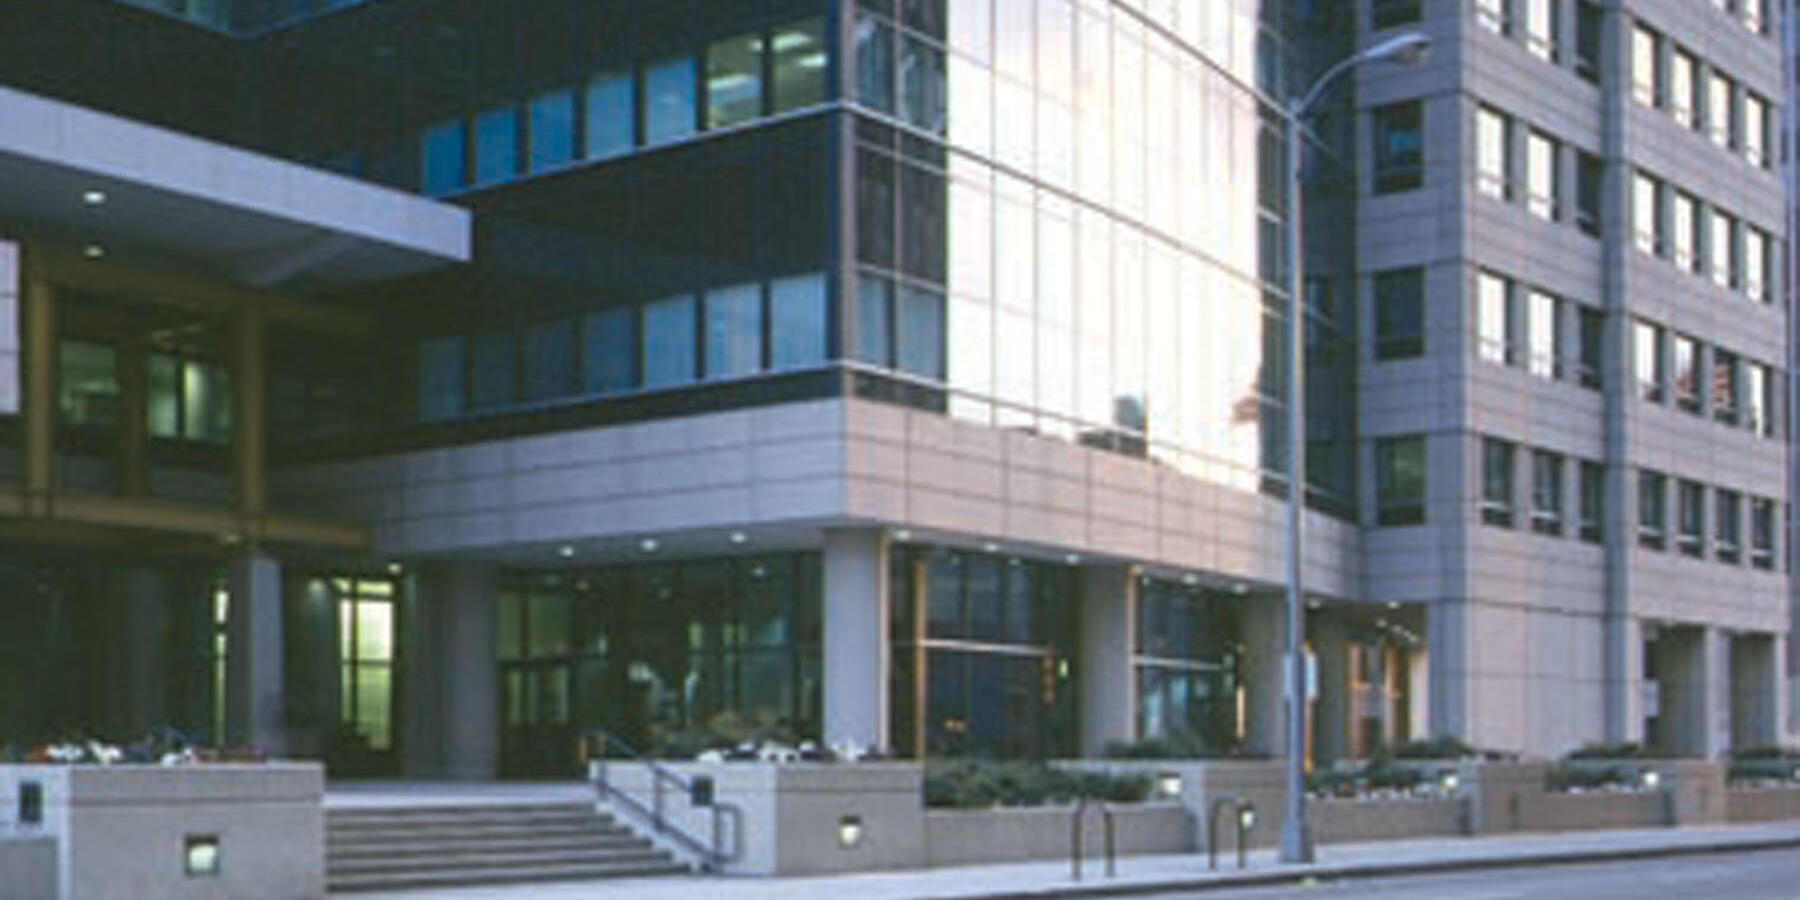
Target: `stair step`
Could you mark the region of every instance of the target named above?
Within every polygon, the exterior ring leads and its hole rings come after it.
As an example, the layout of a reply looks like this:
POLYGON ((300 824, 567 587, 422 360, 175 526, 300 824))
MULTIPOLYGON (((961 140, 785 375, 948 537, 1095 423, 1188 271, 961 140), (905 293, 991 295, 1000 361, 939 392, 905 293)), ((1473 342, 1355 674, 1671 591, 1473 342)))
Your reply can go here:
POLYGON ((375 856, 394 856, 510 849, 602 850, 650 847, 649 841, 626 830, 617 830, 549 835, 540 833, 492 835, 478 834, 457 836, 385 835, 375 840, 351 840, 332 837, 327 840, 327 853, 333 859, 354 859, 375 856))
POLYGON ((438 869, 356 874, 343 876, 333 875, 328 878, 328 890, 333 892, 370 891, 406 888, 447 887, 484 884, 590 880, 687 874, 691 871, 687 866, 665 859, 609 863, 597 863, 518 869, 510 868, 438 869))
POLYGON ((434 854, 361 857, 354 859, 332 859, 327 869, 331 876, 393 871, 489 869, 513 868, 530 869, 593 864, 617 864, 637 862, 657 863, 671 861, 666 853, 639 847, 608 850, 577 849, 573 850, 544 849, 468 850, 434 854))
POLYGON ((477 817, 491 819, 529 819, 583 817, 602 815, 593 804, 577 803, 560 803, 539 805, 434 805, 407 807, 335 807, 327 810, 327 820, 335 822, 387 821, 401 822, 445 818, 477 817))

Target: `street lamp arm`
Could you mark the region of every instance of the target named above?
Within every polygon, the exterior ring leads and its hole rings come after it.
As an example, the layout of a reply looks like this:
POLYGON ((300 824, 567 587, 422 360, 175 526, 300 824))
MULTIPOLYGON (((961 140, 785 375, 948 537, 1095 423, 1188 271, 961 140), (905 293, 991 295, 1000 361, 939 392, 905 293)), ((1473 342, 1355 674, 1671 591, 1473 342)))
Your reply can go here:
POLYGON ((1304 93, 1289 103, 1288 114, 1297 123, 1328 86, 1346 72, 1363 63, 1379 59, 1394 58, 1410 62, 1422 57, 1430 49, 1431 39, 1421 32, 1407 32, 1375 45, 1340 61, 1321 74, 1304 93))

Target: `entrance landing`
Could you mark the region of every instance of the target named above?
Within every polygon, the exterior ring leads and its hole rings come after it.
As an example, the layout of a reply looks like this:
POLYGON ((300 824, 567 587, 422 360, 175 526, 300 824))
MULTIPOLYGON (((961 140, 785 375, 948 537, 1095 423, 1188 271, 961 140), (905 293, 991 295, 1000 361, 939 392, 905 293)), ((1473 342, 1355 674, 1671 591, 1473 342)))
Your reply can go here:
POLYGON ((324 796, 326 809, 361 809, 558 804, 569 803, 594 803, 597 797, 593 786, 580 782, 532 782, 524 783, 490 782, 369 781, 328 782, 324 796))

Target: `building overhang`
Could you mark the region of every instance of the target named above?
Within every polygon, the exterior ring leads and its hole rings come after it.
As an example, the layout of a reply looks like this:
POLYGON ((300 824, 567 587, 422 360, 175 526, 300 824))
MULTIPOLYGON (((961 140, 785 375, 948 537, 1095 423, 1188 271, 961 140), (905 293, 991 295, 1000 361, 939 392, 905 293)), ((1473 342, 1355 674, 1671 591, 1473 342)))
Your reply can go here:
POLYGON ((187 270, 245 288, 299 294, 333 293, 470 260, 472 244, 470 212, 458 207, 20 91, 0 87, 0 230, 64 245, 90 257, 122 261, 147 268, 187 270))

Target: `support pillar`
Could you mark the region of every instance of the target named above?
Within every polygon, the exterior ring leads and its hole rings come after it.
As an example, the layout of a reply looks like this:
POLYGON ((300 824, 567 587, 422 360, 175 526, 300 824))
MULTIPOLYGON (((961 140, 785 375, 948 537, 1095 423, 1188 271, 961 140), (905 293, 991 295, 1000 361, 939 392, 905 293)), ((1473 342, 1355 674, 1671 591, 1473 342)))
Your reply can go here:
POLYGON ((44 265, 27 257, 22 285, 24 339, 23 346, 24 370, 23 413, 24 437, 22 477, 26 512, 30 515, 47 515, 55 478, 54 474, 56 397, 56 313, 54 292, 44 265))
POLYGON ((1346 623, 1343 616, 1331 611, 1309 617, 1309 628, 1317 666, 1318 695, 1313 729, 1314 755, 1317 764, 1326 765, 1351 755, 1350 726, 1352 721, 1350 651, 1346 623))
POLYGON ((229 607, 227 615, 227 742, 257 745, 273 757, 287 753, 286 737, 282 573, 281 564, 258 549, 251 549, 229 563, 229 607))
POLYGON ((888 684, 890 669, 888 547, 885 532, 875 528, 827 529, 824 538, 823 567, 823 622, 824 740, 831 744, 845 741, 886 749, 891 748, 888 684))
POLYGON ((1250 754, 1274 758, 1285 756, 1286 747, 1285 689, 1287 677, 1285 666, 1286 616, 1281 595, 1255 596, 1243 607, 1242 628, 1245 649, 1244 669, 1246 749, 1250 754))
POLYGON ((1084 757, 1100 758, 1109 742, 1130 742, 1138 736, 1139 703, 1135 665, 1135 637, 1139 584, 1128 568, 1116 566, 1088 566, 1081 572, 1081 641, 1079 663, 1080 695, 1082 715, 1081 746, 1084 757))
POLYGON ((232 433, 234 452, 234 486, 237 505, 247 524, 256 523, 267 512, 266 443, 266 314, 261 302, 251 301, 245 304, 237 319, 233 395, 234 413, 232 433))
POLYGON ((489 780, 497 775, 499 759, 499 707, 496 623, 497 572, 490 566, 457 563, 429 566, 408 581, 405 597, 408 670, 403 698, 403 767, 408 776, 456 780, 489 780))
POLYGON ((167 599, 162 573, 153 567, 123 569, 116 575, 112 585, 114 620, 112 632, 116 637, 114 667, 117 689, 109 694, 115 705, 109 718, 119 730, 117 739, 136 740, 157 726, 168 724, 165 706, 166 689, 167 599))
POLYGON ((1731 749, 1736 750, 1772 746, 1781 743, 1780 723, 1782 671, 1777 664, 1777 638, 1768 634, 1745 634, 1730 639, 1731 699, 1731 749))
POLYGON ((1429 656, 1428 692, 1429 696, 1429 734, 1434 737, 1451 736, 1472 741, 1470 700, 1473 690, 1470 660, 1471 649, 1468 624, 1471 613, 1469 602, 1444 600, 1428 604, 1426 610, 1429 656))

